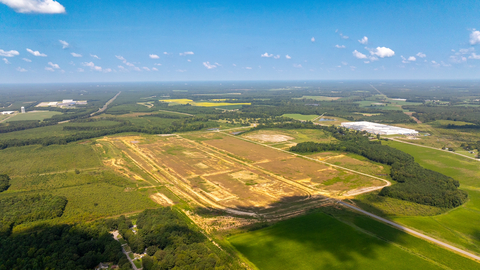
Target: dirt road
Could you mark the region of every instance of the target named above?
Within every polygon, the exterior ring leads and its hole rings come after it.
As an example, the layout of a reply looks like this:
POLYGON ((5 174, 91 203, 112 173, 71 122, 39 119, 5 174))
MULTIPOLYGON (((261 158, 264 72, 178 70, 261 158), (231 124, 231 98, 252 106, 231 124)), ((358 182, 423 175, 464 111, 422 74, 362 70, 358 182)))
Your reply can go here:
POLYGON ((92 116, 96 114, 100 113, 106 110, 109 104, 111 104, 121 93, 121 91, 117 93, 113 98, 108 101, 107 102, 103 107, 98 110, 98 111, 91 114, 89 115, 92 116))
POLYGON ((428 241, 460 254, 472 259, 480 262, 480 257, 474 254, 464 250, 455 247, 444 242, 438 240, 416 231, 408 228, 396 223, 378 216, 374 214, 370 213, 359 208, 349 204, 342 201, 337 201, 342 205, 354 210, 371 217, 384 223, 386 223, 400 230, 416 236, 416 237, 421 238, 428 241))

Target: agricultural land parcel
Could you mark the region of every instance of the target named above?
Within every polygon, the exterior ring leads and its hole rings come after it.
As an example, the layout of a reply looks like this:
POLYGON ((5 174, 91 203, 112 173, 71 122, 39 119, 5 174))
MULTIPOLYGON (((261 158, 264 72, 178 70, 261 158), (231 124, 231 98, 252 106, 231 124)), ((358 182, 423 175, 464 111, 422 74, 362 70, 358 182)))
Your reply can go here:
MULTIPOLYGON (((455 245, 480 253, 480 241, 479 237, 480 231, 478 227, 480 223, 480 162, 439 150, 425 148, 393 141, 390 141, 385 144, 403 151, 413 156, 417 162, 425 168, 437 171, 454 178, 460 182, 460 188, 468 192, 470 200, 465 204, 455 209, 449 211, 440 215, 426 216, 408 216, 407 212, 402 215, 398 216, 390 214, 389 218, 397 222, 413 228, 418 229, 434 237, 446 240, 455 245)), ((382 203, 376 207, 381 209, 382 203)), ((381 210, 376 214, 382 214, 381 210)), ((385 210, 388 212, 388 205, 385 210)))
POLYGON ((384 224, 368 218, 343 209, 337 209, 333 208, 321 209, 327 213, 317 212, 283 221, 263 229, 232 236, 228 240, 231 244, 260 269, 402 269, 411 269, 413 265, 415 269, 473 269, 479 265, 475 262, 390 227, 384 224))
POLYGON ((5 121, 7 122, 16 121, 35 120, 39 120, 41 121, 45 119, 61 113, 60 112, 52 111, 30 111, 32 112, 22 113, 17 114, 5 121))
POLYGON ((251 103, 239 103, 219 102, 209 102, 203 101, 197 102, 190 99, 167 99, 159 101, 164 102, 174 105, 180 104, 184 105, 186 104, 190 104, 194 106, 207 107, 222 107, 226 106, 245 105, 251 105, 251 103))

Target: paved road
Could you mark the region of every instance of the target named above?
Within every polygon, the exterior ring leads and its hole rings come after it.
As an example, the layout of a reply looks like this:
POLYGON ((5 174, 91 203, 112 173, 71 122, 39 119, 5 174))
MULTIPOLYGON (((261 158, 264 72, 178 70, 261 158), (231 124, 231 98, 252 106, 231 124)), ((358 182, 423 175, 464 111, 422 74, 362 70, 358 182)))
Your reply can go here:
POLYGON ((106 110, 109 104, 111 104, 121 93, 121 91, 120 91, 101 108, 98 111, 91 114, 89 115, 92 116, 96 114, 100 113, 106 110))
POLYGON ((398 229, 414 235, 427 241, 432 242, 447 249, 454 251, 463 255, 470 258, 480 262, 480 257, 474 254, 464 250, 460 249, 448 244, 438 240, 416 231, 408 228, 396 223, 373 214, 351 205, 342 201, 337 201, 342 205, 369 216, 375 219, 388 224, 398 229))
POLYGON ((412 145, 421 147, 428 148, 444 152, 454 154, 470 159, 480 162, 480 159, 473 158, 462 154, 446 150, 445 150, 438 148, 416 144, 392 138, 387 138, 390 140, 392 140, 398 142, 412 145))

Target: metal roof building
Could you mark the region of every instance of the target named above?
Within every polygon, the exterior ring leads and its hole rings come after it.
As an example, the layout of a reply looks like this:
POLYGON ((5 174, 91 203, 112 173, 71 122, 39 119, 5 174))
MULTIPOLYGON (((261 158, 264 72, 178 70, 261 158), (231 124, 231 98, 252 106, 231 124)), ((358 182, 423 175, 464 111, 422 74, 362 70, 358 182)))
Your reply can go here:
POLYGON ((370 122, 364 121, 358 122, 347 122, 341 123, 341 126, 346 128, 351 129, 362 131, 366 131, 373 134, 388 135, 418 135, 418 131, 411 129, 404 128, 387 125, 370 122))

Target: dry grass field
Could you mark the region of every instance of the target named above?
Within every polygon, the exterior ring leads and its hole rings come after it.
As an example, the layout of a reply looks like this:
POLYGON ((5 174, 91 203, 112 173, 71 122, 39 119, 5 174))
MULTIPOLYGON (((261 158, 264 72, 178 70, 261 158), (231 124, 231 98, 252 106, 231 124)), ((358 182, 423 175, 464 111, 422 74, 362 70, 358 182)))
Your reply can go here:
POLYGON ((104 156, 104 163, 118 172, 139 182, 139 187, 157 189, 151 192, 150 198, 160 204, 168 206, 175 203, 164 194, 166 189, 191 207, 207 208, 221 210, 231 215, 252 216, 262 215, 268 218, 278 218, 278 215, 289 215, 302 209, 327 201, 329 197, 338 197, 353 190, 383 186, 386 183, 376 179, 316 161, 327 161, 352 169, 358 169, 362 172, 377 175, 384 172, 384 168, 353 157, 336 153, 324 153, 312 156, 315 160, 308 159, 263 145, 263 141, 275 142, 296 139, 284 134, 252 134, 252 138, 260 143, 218 132, 192 133, 187 135, 107 137, 97 141, 97 151, 104 156))

